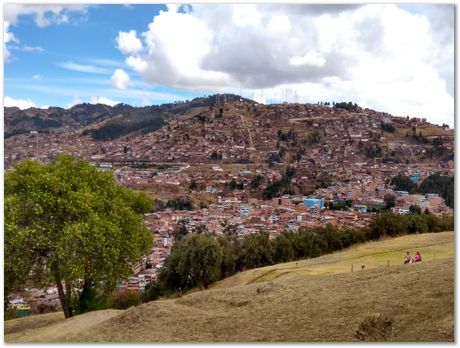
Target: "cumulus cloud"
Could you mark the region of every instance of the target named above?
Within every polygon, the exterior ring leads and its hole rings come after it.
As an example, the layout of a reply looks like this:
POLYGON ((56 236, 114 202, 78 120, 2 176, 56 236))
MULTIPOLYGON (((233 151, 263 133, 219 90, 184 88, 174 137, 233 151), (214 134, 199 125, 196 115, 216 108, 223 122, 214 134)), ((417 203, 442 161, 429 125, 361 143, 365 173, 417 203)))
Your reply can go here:
POLYGON ((142 50, 142 43, 139 38, 138 38, 135 30, 131 30, 128 32, 124 32, 120 31, 118 37, 116 38, 117 46, 120 51, 125 54, 132 54, 142 50))
POLYGON ((5 95, 4 100, 4 106, 7 107, 17 107, 22 110, 27 109, 33 107, 37 107, 36 104, 29 99, 15 99, 5 95))
POLYGON ((120 46, 120 33, 117 41, 119 50, 126 55, 126 64, 142 76, 146 82, 191 90, 234 91, 241 89, 247 93, 271 90, 282 101, 289 90, 300 99, 313 102, 327 98, 331 101, 353 100, 384 111, 430 118, 435 121, 450 118, 453 125, 454 43, 454 5, 419 5, 401 6, 390 4, 348 5, 220 4, 203 4, 190 6, 168 6, 168 11, 161 11, 138 37, 135 31, 126 32, 123 37, 133 45, 120 46))
POLYGON ((129 56, 126 60, 126 64, 131 68, 136 71, 141 73, 145 71, 147 69, 148 65, 148 63, 144 60, 138 56, 129 56))
POLYGON ((29 15, 33 16, 35 22, 38 27, 44 27, 55 24, 69 23, 72 14, 85 14, 88 9, 89 5, 59 5, 31 4, 4 4, 4 19, 14 26, 20 16, 29 15))
POLYGON ((111 77, 111 83, 114 88, 123 90, 127 88, 128 87, 130 83, 130 79, 128 74, 122 69, 116 69, 112 76, 111 77))
POLYGON ((110 106, 114 106, 120 103, 120 102, 112 100, 108 98, 104 97, 93 97, 90 101, 91 104, 104 104, 110 106))
MULTIPOLYGON (((114 106, 120 103, 121 102, 110 99, 106 97, 92 97, 87 102, 91 104, 102 104, 110 106, 114 106)), ((74 96, 72 100, 67 106, 67 108, 70 108, 76 105, 81 104, 85 102, 80 97, 76 96, 74 96)))

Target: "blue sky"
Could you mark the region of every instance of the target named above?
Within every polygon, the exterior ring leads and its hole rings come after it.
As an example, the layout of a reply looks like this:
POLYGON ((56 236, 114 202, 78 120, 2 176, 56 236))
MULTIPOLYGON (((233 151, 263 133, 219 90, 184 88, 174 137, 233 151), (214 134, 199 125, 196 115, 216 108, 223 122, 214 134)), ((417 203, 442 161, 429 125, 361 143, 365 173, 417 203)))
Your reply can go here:
POLYGON ((53 106, 68 107, 79 102, 127 103, 133 105, 147 105, 187 99, 214 93, 238 93, 261 102, 285 102, 352 101, 364 106, 402 116, 425 117, 435 123, 454 124, 454 5, 386 4, 346 5, 223 4, 177 5, 19 5, 4 6, 4 105, 31 106, 53 106))
POLYGON ((201 94, 157 85, 145 85, 140 76, 133 76, 131 83, 137 87, 131 91, 133 96, 124 95, 126 91, 119 91, 111 87, 110 78, 116 68, 125 67, 123 54, 116 48, 116 39, 120 31, 136 30, 141 33, 159 12, 167 7, 163 5, 138 5, 134 6, 114 5, 90 6, 86 13, 74 12, 67 24, 48 25, 44 27, 37 26, 33 15, 19 15, 14 26, 10 26, 10 31, 18 41, 11 44, 9 50, 11 55, 5 65, 5 75, 4 94, 15 99, 30 100, 37 106, 55 106, 66 107, 77 102, 91 101, 95 98, 105 98, 134 105, 142 105, 146 102, 154 104, 190 98, 201 94), (143 96, 142 91, 150 92, 143 96), (155 91, 160 95, 155 97, 155 91))

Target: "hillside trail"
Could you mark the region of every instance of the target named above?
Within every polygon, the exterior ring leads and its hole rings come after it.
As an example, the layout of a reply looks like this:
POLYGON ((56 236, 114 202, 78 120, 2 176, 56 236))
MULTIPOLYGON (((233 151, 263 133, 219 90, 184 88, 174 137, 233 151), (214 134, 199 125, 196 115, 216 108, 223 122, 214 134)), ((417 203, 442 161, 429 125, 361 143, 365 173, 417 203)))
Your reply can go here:
POLYGON ((83 332, 91 328, 100 323, 120 314, 125 311, 121 310, 108 309, 110 310, 105 310, 95 311, 72 317, 64 320, 64 316, 62 313, 62 320, 53 323, 47 326, 13 332, 8 335, 8 341, 25 342, 32 342, 41 341, 41 338, 52 337, 54 341, 58 340, 65 341, 67 337, 73 336, 74 333, 83 332))

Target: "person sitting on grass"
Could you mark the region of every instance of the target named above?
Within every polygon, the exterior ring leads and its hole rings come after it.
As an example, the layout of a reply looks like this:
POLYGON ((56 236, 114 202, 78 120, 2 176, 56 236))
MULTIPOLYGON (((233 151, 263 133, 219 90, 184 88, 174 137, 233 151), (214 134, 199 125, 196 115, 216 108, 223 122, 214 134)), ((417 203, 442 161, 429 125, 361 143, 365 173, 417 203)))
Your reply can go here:
POLYGON ((414 262, 418 262, 422 261, 422 259, 421 255, 419 251, 417 251, 415 255, 415 257, 414 262))
POLYGON ((404 264, 412 263, 413 261, 413 260, 412 256, 411 256, 409 251, 408 250, 404 259, 404 264))

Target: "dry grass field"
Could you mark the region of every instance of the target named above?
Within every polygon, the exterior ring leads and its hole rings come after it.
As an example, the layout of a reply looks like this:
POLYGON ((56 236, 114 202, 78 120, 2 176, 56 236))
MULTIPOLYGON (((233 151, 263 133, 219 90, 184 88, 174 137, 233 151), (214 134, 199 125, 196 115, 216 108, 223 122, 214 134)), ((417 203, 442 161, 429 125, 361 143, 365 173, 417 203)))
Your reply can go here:
POLYGON ((369 315, 382 315, 392 318, 394 322, 390 342, 453 342, 454 335, 454 232, 445 233, 413 235, 355 246, 345 251, 314 259, 288 263, 247 271, 222 281, 209 290, 193 292, 180 298, 162 300, 148 303, 122 311, 108 310, 88 313, 64 321, 61 312, 13 320, 5 322, 5 341, 11 342, 222 342, 356 342, 354 334, 361 321, 369 315), (402 260, 406 250, 414 252, 419 249, 423 256, 423 263, 403 265, 402 260), (273 284, 270 291, 258 293, 256 289, 270 280, 273 284), (355 269, 351 273, 351 263, 355 269))
MULTIPOLYGON (((454 136, 454 132, 452 129, 446 130, 445 131, 442 127, 430 126, 432 125, 428 126, 422 126, 416 127, 417 134, 421 131, 424 136, 439 136, 450 137, 454 136)), ((401 136, 405 136, 406 132, 407 133, 412 136, 412 128, 396 128, 395 133, 401 136)))

